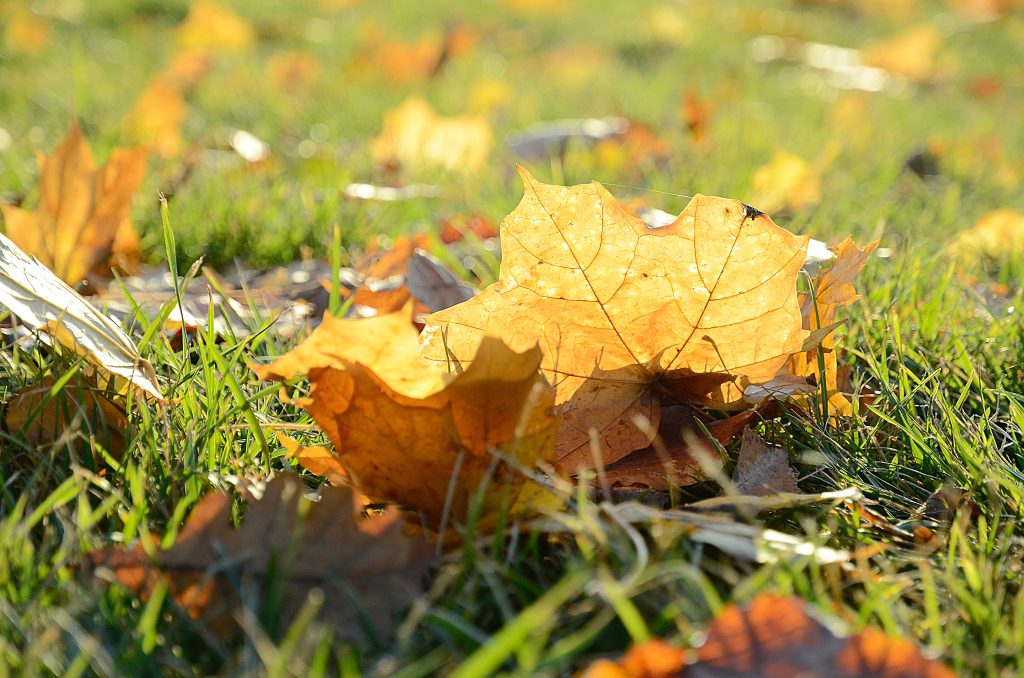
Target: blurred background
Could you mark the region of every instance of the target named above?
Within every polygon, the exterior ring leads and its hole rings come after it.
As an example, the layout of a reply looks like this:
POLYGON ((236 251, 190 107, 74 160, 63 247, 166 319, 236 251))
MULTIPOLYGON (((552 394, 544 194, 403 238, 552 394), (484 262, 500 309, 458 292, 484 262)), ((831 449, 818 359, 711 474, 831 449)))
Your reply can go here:
POLYGON ((377 233, 439 232, 448 221, 498 223, 514 206, 521 189, 513 167, 521 162, 545 182, 570 183, 597 180, 635 206, 678 212, 695 192, 738 197, 772 214, 783 226, 827 240, 846 233, 894 249, 938 245, 991 209, 1021 206, 1024 16, 1015 0, 888 1, 800 0, 777 4, 688 0, 617 3, 577 0, 525 0, 378 2, 351 0, 242 1, 2 0, 0 12, 0 200, 11 205, 36 204, 37 153, 51 153, 77 117, 100 162, 116 147, 145 144, 153 148, 146 180, 136 196, 133 217, 150 262, 162 258, 157 194, 168 194, 182 261, 206 255, 208 263, 224 268, 239 259, 257 267, 327 255, 335 222, 347 246, 358 246, 377 233))

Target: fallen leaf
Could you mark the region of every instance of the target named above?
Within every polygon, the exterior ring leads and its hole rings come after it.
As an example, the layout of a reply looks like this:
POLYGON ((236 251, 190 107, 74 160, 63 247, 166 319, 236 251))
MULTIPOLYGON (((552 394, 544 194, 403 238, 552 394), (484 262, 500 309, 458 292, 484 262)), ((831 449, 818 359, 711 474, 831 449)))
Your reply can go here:
POLYGON ((349 66, 350 73, 359 77, 384 78, 392 82, 401 84, 434 78, 449 61, 471 53, 479 37, 474 28, 462 23, 454 23, 448 26, 444 33, 427 32, 414 41, 404 41, 396 38, 378 24, 370 23, 361 30, 358 46, 349 66))
MULTIPOLYGON (((29 257, 5 236, 0 235, 0 304, 8 309, 31 329, 44 333, 54 341, 83 357, 91 365, 101 371, 124 379, 142 391, 158 399, 163 400, 152 366, 139 356, 138 350, 122 328, 67 285, 36 260, 29 257)), ((123 390, 115 385, 114 391, 123 390)))
POLYGON ((372 152, 375 162, 386 165, 396 163, 413 172, 434 169, 441 169, 454 173, 466 175, 480 170, 489 155, 493 140, 491 126, 484 117, 470 115, 450 117, 439 116, 426 101, 419 97, 412 97, 385 115, 381 134, 372 141, 372 152))
POLYGON ((1024 253, 1024 214, 1010 209, 999 209, 987 213, 980 217, 973 227, 956 235, 946 248, 947 253, 958 260, 965 261, 988 259, 998 262, 1014 258, 1024 253))
POLYGON ((580 678, 673 678, 679 676, 685 667, 687 655, 684 650, 672 646, 660 639, 654 639, 632 646, 619 661, 607 660, 600 660, 591 664, 580 676, 580 678))
POLYGON ((594 663, 582 674, 583 678, 833 678, 954 678, 953 670, 934 660, 927 659, 910 639, 889 636, 870 626, 854 636, 842 638, 809 614, 801 599, 762 592, 745 609, 733 604, 727 607, 709 624, 706 641, 697 651, 695 662, 685 650, 674 648, 658 638, 635 646, 619 661, 602 660, 594 663))
POLYGON ((617 136, 600 140, 596 143, 593 152, 596 157, 598 166, 605 170, 618 173, 635 172, 646 167, 662 165, 671 157, 673 149, 672 144, 666 139, 655 134, 648 126, 631 121, 624 132, 617 136))
POLYGON ((441 241, 446 245, 460 241, 469 233, 482 240, 487 240, 493 238, 498 238, 499 234, 497 227, 486 216, 475 214, 473 215, 459 215, 443 220, 439 223, 441 241))
MULTIPOLYGON (((745 397, 751 402, 759 402, 766 398, 794 398, 821 393, 820 370, 824 366, 825 386, 831 414, 851 417, 854 409, 849 398, 849 386, 842 378, 844 374, 837 360, 835 336, 830 333, 820 337, 820 343, 806 351, 794 354, 776 377, 768 383, 746 390, 745 397), (822 360, 819 365, 819 352, 822 360)), ((860 249, 850 237, 831 249, 835 256, 830 267, 821 269, 812 281, 813 294, 800 293, 802 325, 812 336, 820 335, 836 325, 839 310, 861 298, 854 286, 854 281, 880 242, 876 241, 860 249)))
POLYGON ((337 459, 354 484, 374 500, 400 503, 418 511, 428 529, 439 530, 445 520, 463 522, 481 484, 489 477, 492 487, 483 495, 482 518, 491 519, 507 504, 513 506, 530 481, 489 453, 496 449, 526 469, 553 462, 557 420, 552 413, 553 389, 538 371, 541 355, 536 345, 517 354, 494 337, 483 340, 473 363, 461 374, 453 374, 444 366, 424 362, 419 355, 417 332, 404 312, 351 321, 329 316, 303 343, 268 366, 255 368, 259 378, 285 380, 301 374, 310 376, 311 395, 298 401, 334 443, 337 459))
POLYGON ((296 475, 282 474, 268 484, 262 498, 252 503, 237 530, 230 525, 231 502, 228 494, 208 494, 192 511, 172 547, 149 555, 140 545, 132 549, 116 548, 92 553, 91 559, 96 575, 115 580, 147 599, 158 583, 166 583, 175 602, 191 616, 225 636, 236 630, 233 611, 243 604, 251 605, 272 590, 280 596, 277 631, 283 632, 315 588, 325 597, 319 613, 345 637, 359 642, 369 638, 384 642, 394 634, 397 616, 420 595, 422 579, 430 562, 426 542, 405 537, 397 511, 359 517, 362 507, 348 487, 324 487, 317 503, 304 499, 305 486, 296 475))
POLYGON ((751 203, 760 209, 768 212, 800 210, 818 203, 821 197, 821 184, 819 172, 811 163, 796 155, 780 149, 775 151, 770 162, 758 168, 753 175, 751 187, 751 203))
MULTIPOLYGON (((653 490, 669 490, 673 487, 685 486, 703 479, 704 474, 698 461, 694 455, 694 446, 701 446, 703 452, 711 456, 716 454, 697 425, 692 408, 681 406, 663 406, 662 415, 657 438, 646 448, 635 451, 621 459, 606 466, 603 473, 605 481, 612 486, 643 487, 653 490)), ((719 445, 727 445, 750 421, 758 410, 747 410, 727 418, 707 423, 703 426, 719 445)))
POLYGON ((919 25, 907 29, 894 37, 867 45, 861 49, 863 62, 867 65, 882 69, 913 80, 924 81, 932 79, 936 74, 936 56, 941 43, 941 36, 935 28, 929 25, 919 25))
POLYGON ((84 279, 91 271, 108 263, 116 239, 121 229, 131 229, 128 218, 132 197, 145 175, 147 150, 140 148, 114 150, 104 166, 98 168, 76 121, 71 125, 67 137, 52 156, 40 156, 39 205, 35 211, 2 205, 7 236, 20 248, 38 259, 66 282, 75 284, 84 279))
POLYGON ((707 148, 709 144, 708 132, 710 120, 714 110, 712 103, 699 98, 694 89, 686 89, 680 104, 679 117, 688 131, 695 146, 699 148, 707 148))
POLYGON ((249 23, 227 7, 208 0, 197 0, 191 4, 187 16, 177 29, 176 42, 181 50, 206 50, 212 52, 236 52, 244 50, 256 41, 256 32, 249 23))
POLYGON ((499 336, 515 350, 523 350, 539 342, 544 354, 542 367, 556 386, 556 402, 563 415, 558 444, 559 461, 572 471, 612 463, 651 444, 659 425, 662 404, 739 403, 744 386, 769 381, 792 354, 802 349, 807 332, 801 328, 795 281, 806 252, 806 240, 777 227, 767 216, 738 201, 697 195, 673 224, 654 230, 629 213, 598 183, 567 188, 542 184, 520 169, 527 190, 517 209, 501 223, 501 278, 471 300, 427 317, 423 338, 425 356, 444 365, 453 358, 469 366, 484 335, 499 336), (591 450, 591 431, 595 432, 601 458, 596 460, 591 450))
POLYGON ((5 50, 13 54, 37 56, 45 52, 51 41, 51 27, 50 23, 26 7, 22 8, 12 4, 12 11, 4 18, 3 45, 5 50))
POLYGON ((868 628, 858 634, 845 639, 837 636, 824 625, 809 615, 803 602, 795 598, 764 593, 759 595, 745 608, 734 605, 725 608, 708 627, 706 643, 697 652, 697 661, 680 674, 681 678, 792 676, 843 678, 951 678, 956 675, 941 663, 925 658, 913 642, 905 638, 891 637, 876 629, 868 628))
POLYGON ((743 433, 736 466, 732 478, 738 492, 743 495, 762 496, 778 493, 800 493, 796 473, 789 464, 786 448, 768 446, 762 438, 752 429, 746 428, 743 433))
POLYGON ((114 459, 119 459, 124 452, 127 421, 124 411, 110 400, 103 391, 80 375, 54 392, 56 380, 52 375, 19 390, 4 406, 4 429, 35 449, 48 449, 59 443, 73 444, 77 436, 93 437, 114 459))
POLYGON ((186 95, 206 74, 210 65, 210 55, 204 51, 194 50, 177 54, 170 64, 151 78, 138 96, 124 123, 125 133, 138 143, 146 144, 165 157, 176 157, 182 150, 181 126, 188 111, 188 105, 185 99, 186 95))
POLYGON ((409 261, 406 276, 406 284, 412 297, 420 302, 431 312, 439 311, 468 300, 475 295, 476 290, 460 280, 436 258, 421 250, 416 250, 409 261))

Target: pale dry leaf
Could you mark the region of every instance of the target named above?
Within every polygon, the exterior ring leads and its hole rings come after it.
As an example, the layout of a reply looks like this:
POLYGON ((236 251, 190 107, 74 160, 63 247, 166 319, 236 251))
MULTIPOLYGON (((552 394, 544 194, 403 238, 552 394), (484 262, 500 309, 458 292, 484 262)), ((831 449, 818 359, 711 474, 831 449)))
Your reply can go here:
POLYGON ((396 163, 414 172, 435 169, 441 169, 458 174, 467 175, 482 169, 493 144, 493 135, 489 121, 481 116, 470 115, 447 117, 440 115, 421 97, 412 97, 396 108, 385 114, 381 134, 372 141, 371 150, 375 161, 381 164, 396 163))
POLYGON ((741 402, 744 386, 769 381, 792 354, 800 350, 808 333, 802 329, 795 282, 806 252, 806 240, 777 227, 766 215, 738 201, 697 195, 673 224, 653 230, 629 212, 599 184, 566 187, 544 185, 520 169, 527 190, 520 204, 501 224, 501 279, 467 302, 427 317, 422 340, 426 358, 444 364, 454 359, 468 365, 484 335, 499 336, 516 351, 539 343, 545 355, 541 366, 554 384, 563 420, 559 433, 559 460, 571 470, 612 463, 651 443, 659 424, 662 404, 714 403, 725 406, 741 402), (594 459, 590 431, 596 432, 601 459, 594 459), (637 419, 650 423, 638 428, 637 419))
POLYGON ((143 549, 98 551, 92 554, 93 568, 147 597, 159 581, 167 583, 176 602, 193 617, 226 634, 235 629, 232 612, 244 601, 252 601, 268 590, 270 576, 280 594, 280 628, 286 629, 313 589, 318 589, 325 595, 321 615, 349 640, 364 641, 368 637, 384 641, 392 636, 400 613, 420 595, 422 579, 430 562, 430 549, 423 540, 406 537, 397 511, 360 517, 362 506, 348 487, 323 487, 319 501, 311 502, 304 497, 305 487, 297 475, 281 474, 268 484, 261 499, 252 503, 237 530, 230 524, 231 502, 227 494, 208 494, 193 510, 172 547, 149 556, 143 549))
POLYGON ((124 379, 142 391, 158 399, 163 400, 154 370, 148 361, 142 359, 132 341, 118 324, 99 310, 36 260, 29 257, 5 236, 0 235, 0 305, 7 308, 31 329, 45 333, 55 341, 85 358, 87 362, 99 370, 124 379))

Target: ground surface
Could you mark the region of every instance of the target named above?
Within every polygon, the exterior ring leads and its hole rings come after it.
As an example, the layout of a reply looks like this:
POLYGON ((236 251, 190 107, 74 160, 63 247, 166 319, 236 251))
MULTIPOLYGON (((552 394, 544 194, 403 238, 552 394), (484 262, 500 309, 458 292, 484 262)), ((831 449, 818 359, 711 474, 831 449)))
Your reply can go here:
MULTIPOLYGON (((108 466, 81 447, 41 453, 8 432, 0 458, 0 663, 27 672, 295 674, 378 672, 412 676, 453 669, 498 634, 499 669, 516 674, 564 675, 650 634, 692 645, 701 626, 729 600, 744 601, 763 590, 797 594, 851 622, 914 638, 965 675, 1020 675, 1024 670, 1024 602, 1021 591, 1024 377, 1019 284, 1024 252, 1009 239, 992 256, 952 257, 946 245, 988 211, 1022 205, 1024 74, 1016 55, 1024 35, 1024 15, 986 14, 984 2, 925 3, 794 2, 769 10, 756 3, 448 2, 385 3, 259 2, 234 7, 256 30, 253 45, 219 54, 188 96, 178 152, 153 158, 132 212, 150 265, 167 265, 156 192, 168 192, 178 263, 183 269, 200 256, 223 272, 241 263, 264 270, 304 258, 329 258, 333 223, 339 224, 348 264, 373 236, 432 231, 447 216, 479 213, 497 222, 515 206, 521 191, 515 161, 550 183, 603 182, 617 195, 676 213, 695 192, 753 200, 755 170, 781 149, 808 159, 821 181, 819 198, 773 211, 778 224, 828 242, 879 239, 886 256, 871 260, 859 282, 865 297, 851 308, 842 343, 858 383, 878 392, 869 412, 836 423, 784 418, 766 432, 787 444, 805 492, 857 487, 890 521, 901 522, 946 482, 971 492, 977 511, 953 522, 935 550, 897 544, 841 508, 782 511, 767 519, 774 528, 854 551, 880 543, 841 578, 812 560, 784 559, 758 565, 733 560, 662 525, 645 526, 646 554, 619 525, 581 521, 575 535, 524 534, 515 542, 446 557, 414 619, 387 646, 348 646, 315 624, 278 637, 255 626, 229 646, 214 640, 171 606, 146 605, 120 588, 82 575, 83 554, 145 531, 175 530, 196 500, 230 475, 265 474, 291 466, 280 449, 264 455, 259 423, 310 423, 250 372, 245 361, 281 354, 294 343, 272 333, 197 345, 191 358, 158 336, 141 348, 179 397, 173 408, 136 411, 124 459, 108 466), (468 174, 427 169, 393 174, 373 163, 368 142, 380 131, 382 115, 412 94, 421 94, 444 115, 479 112, 492 123, 496 144, 481 169, 468 174), (575 141, 563 157, 521 157, 506 144, 508 135, 545 120, 610 116, 645 124, 668 145, 663 159, 591 152, 575 141), (940 41, 923 69, 908 65, 918 53, 892 55, 888 75, 869 92, 835 86, 849 80, 850 54, 825 47, 860 48, 921 24, 933 27, 940 41), (380 43, 442 36, 461 24, 477 39, 431 74, 396 77, 373 50, 380 43), (431 183, 440 195, 394 202, 345 199, 340 188, 352 183, 431 183), (238 128, 268 143, 270 159, 251 167, 224 149, 238 128), (313 73, 274 84, 268 65, 286 51, 307 54, 313 73), (688 95, 704 113, 685 113, 688 95)), ((47 41, 6 36, 0 65, 0 199, 35 204, 36 151, 51 152, 77 115, 99 158, 132 142, 124 121, 149 78, 172 61, 186 2, 57 1, 31 4, 50 33, 47 41)), ((10 349, 0 356, 3 400, 25 384, 69 367, 45 355, 10 349)), ((718 490, 711 485, 685 489, 677 499, 708 497, 718 490)), ((492 262, 475 271, 488 283, 497 275, 492 262)), ((0 10, 12 18, 25 8, 8 1, 0 10)))

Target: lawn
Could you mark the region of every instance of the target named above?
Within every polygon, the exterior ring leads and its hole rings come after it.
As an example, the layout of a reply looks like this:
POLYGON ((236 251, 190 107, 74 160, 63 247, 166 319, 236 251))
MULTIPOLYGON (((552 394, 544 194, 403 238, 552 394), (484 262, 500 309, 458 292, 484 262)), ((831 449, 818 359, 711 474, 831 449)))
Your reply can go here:
MULTIPOLYGON (((147 143, 153 148, 129 215, 140 238, 141 272, 151 282, 169 271, 196 276, 189 298, 202 303, 209 287, 231 286, 243 312, 215 310, 184 337, 169 322, 181 285, 96 280, 81 289, 125 323, 168 399, 130 398, 120 451, 88 416, 66 417, 59 436, 35 439, 6 411, 0 452, 0 659, 3 675, 571 675, 657 636, 685 650, 699 647, 708 624, 732 603, 746 604, 762 593, 796 596, 852 634, 871 627, 910 640, 963 676, 1024 675, 1024 365, 1020 278, 1024 268, 1024 73, 1019 58, 1024 19, 1017 2, 794 0, 771 9, 758 2, 501 0, 477 3, 316 0, 189 3, 184 0, 0 2, 0 204, 33 209, 40 201, 38 155, 52 155, 76 119, 100 164, 116 149, 147 143), (387 633, 347 634, 314 586, 295 611, 282 603, 290 562, 254 583, 220 577, 233 592, 217 620, 182 603, 174 575, 142 594, 111 576, 110 548, 168 549, 203 496, 227 492, 226 512, 241 530, 256 511, 251 489, 287 472, 300 473, 306 491, 327 497, 331 483, 299 466, 275 434, 286 433, 308 446, 330 442, 294 399, 310 393, 309 381, 262 382, 253 371, 296 347, 327 309, 352 311, 330 280, 408 235, 466 282, 483 289, 500 275, 494 243, 471 233, 454 244, 441 237, 445 223, 502 222, 524 194, 517 163, 543 183, 566 186, 598 181, 630 209, 657 208, 676 215, 698 194, 737 198, 767 213, 784 229, 828 243, 880 241, 855 283, 861 298, 841 311, 836 355, 851 371, 853 414, 830 412, 816 396, 782 404, 754 429, 785 452, 805 495, 848 490, 847 498, 752 512, 731 506, 714 514, 729 524, 787 534, 801 547, 748 557, 701 534, 687 505, 721 495, 737 462, 741 436, 727 440, 702 480, 666 491, 602 485, 599 473, 542 479, 562 504, 475 528, 472 506, 466 538, 443 541, 421 574, 414 602, 397 608, 387 633), (381 150, 386 115, 416 96, 442 115, 427 127, 451 129, 428 154, 381 150), (304 261, 315 281, 300 292, 274 281, 304 261), (563 146, 538 124, 585 119, 563 146), (995 210, 1012 210, 988 243, 974 226, 995 210), (942 488, 959 498, 947 511, 918 511, 942 488), (366 191, 406 187, 400 200, 362 199, 366 191), (287 310, 295 301, 314 304, 313 316, 295 322, 287 310), (486 132, 465 142, 471 124, 454 116, 471 116, 486 132)), ((5 310, 0 401, 43 382, 55 401, 91 387, 78 355, 34 341, 5 310)))

